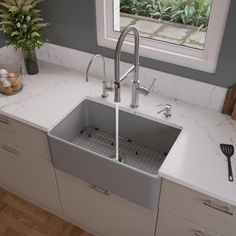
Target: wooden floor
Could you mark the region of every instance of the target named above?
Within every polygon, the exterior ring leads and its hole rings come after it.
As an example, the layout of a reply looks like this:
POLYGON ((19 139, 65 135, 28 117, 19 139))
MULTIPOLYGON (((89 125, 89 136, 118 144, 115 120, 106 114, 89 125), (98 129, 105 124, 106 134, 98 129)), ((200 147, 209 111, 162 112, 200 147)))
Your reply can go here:
POLYGON ((92 235, 73 225, 63 220, 28 202, 12 194, 1 188, 0 189, 0 236, 92 236, 92 235))

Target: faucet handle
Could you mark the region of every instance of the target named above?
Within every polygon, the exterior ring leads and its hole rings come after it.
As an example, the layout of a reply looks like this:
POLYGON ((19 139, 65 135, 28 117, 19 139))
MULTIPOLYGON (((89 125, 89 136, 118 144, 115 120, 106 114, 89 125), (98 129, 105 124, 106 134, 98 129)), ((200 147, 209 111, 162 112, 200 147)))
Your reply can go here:
POLYGON ((150 86, 149 87, 149 88, 144 87, 140 85, 138 85, 137 90, 138 92, 146 96, 150 93, 150 91, 154 84, 156 80, 156 78, 154 78, 150 86))
POLYGON ((171 105, 170 104, 166 104, 164 109, 161 110, 156 113, 159 114, 163 112, 165 112, 163 114, 166 118, 171 117, 171 105))
POLYGON ((154 78, 151 84, 148 89, 149 91, 149 93, 151 89, 154 85, 157 79, 158 78, 154 78))

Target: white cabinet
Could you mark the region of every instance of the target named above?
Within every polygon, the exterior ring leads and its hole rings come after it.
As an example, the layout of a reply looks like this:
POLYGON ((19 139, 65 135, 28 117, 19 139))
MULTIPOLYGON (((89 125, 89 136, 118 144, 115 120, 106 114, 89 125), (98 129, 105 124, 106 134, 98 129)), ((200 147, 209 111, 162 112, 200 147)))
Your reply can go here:
POLYGON ((11 144, 7 141, 0 139, 0 183, 2 186, 21 194, 26 197, 41 205, 53 210, 53 211, 60 212, 61 210, 57 188, 55 176, 53 168, 51 164, 48 160, 41 158, 15 145, 11 144))
POLYGON ((98 232, 99 235, 110 236, 154 236, 155 232, 155 228, 157 211, 146 209, 119 197, 100 189, 96 189, 96 186, 89 186, 89 184, 74 177, 68 175, 61 171, 56 170, 56 174, 58 182, 61 201, 64 215, 76 222, 80 225, 84 225, 93 231, 98 232))
POLYGON ((159 213, 158 218, 157 231, 156 236, 218 236, 218 235, 205 229, 201 227, 184 220, 181 218, 173 215, 164 211, 160 210, 159 213))
POLYGON ((160 209, 182 218, 193 223, 220 235, 229 236, 236 236, 236 207, 230 205, 206 195, 192 190, 183 186, 174 183, 166 180, 164 180, 162 184, 162 188, 160 202, 160 209))
POLYGON ((54 169, 52 165, 46 133, 42 131, 18 121, 0 114, 0 185, 9 189, 22 196, 25 196, 29 200, 41 206, 60 214, 61 210, 54 169))
POLYGON ((0 138, 1 138, 9 142, 25 149, 37 155, 47 159, 51 161, 47 137, 46 133, 40 130, 23 123, 0 114, 0 138))

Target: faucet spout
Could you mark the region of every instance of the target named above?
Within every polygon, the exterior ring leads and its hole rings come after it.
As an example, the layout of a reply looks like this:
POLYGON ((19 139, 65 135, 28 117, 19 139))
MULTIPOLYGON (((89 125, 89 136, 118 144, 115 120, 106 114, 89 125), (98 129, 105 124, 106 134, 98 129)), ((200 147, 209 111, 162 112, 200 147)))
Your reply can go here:
POLYGON ((90 60, 86 70, 86 82, 88 82, 89 71, 91 66, 93 63, 97 58, 101 58, 103 63, 103 68, 104 80, 106 80, 106 74, 105 65, 105 61, 104 57, 100 54, 95 55, 91 60, 90 60))
POLYGON ((115 55, 115 61, 114 59, 115 67, 115 96, 114 101, 116 102, 120 102, 120 84, 130 73, 134 71, 134 79, 137 83, 138 82, 139 62, 139 41, 140 41, 139 37, 139 33, 136 27, 132 26, 129 26, 125 28, 125 29, 121 34, 119 38, 116 46, 115 55), (135 40, 134 47, 134 61, 133 65, 124 75, 120 76, 120 63, 121 49, 123 44, 126 37, 130 32, 133 32, 135 40))
POLYGON ((90 61, 87 67, 86 74, 86 82, 88 82, 89 78, 89 71, 92 64, 97 58, 101 58, 102 59, 103 67, 103 90, 102 97, 105 98, 109 96, 108 92, 111 92, 113 90, 112 85, 113 84, 109 85, 110 83, 111 82, 107 79, 106 74, 105 59, 103 55, 99 54, 98 54, 94 56, 90 61))

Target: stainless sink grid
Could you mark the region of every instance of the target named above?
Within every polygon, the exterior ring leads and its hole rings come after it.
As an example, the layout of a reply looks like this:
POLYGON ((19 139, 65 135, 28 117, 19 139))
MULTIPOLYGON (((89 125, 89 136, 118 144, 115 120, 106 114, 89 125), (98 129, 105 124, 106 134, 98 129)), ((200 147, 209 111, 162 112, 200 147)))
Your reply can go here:
MULTIPOLYGON (((119 138, 119 154, 122 160, 122 162, 128 165, 141 170, 150 174, 156 175, 167 154, 157 151, 134 142, 134 141, 120 137, 119 138)), ((73 139, 71 142, 79 146, 94 152, 105 156, 111 158, 115 158, 115 139, 114 135, 105 132, 93 127, 85 127, 80 133, 80 134, 73 139)))

